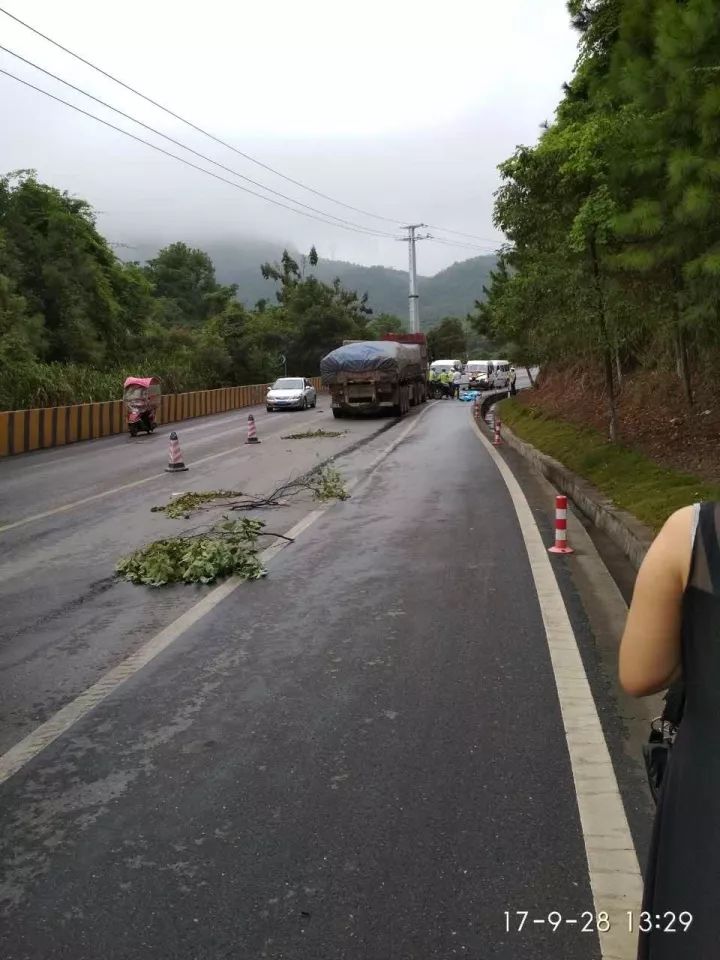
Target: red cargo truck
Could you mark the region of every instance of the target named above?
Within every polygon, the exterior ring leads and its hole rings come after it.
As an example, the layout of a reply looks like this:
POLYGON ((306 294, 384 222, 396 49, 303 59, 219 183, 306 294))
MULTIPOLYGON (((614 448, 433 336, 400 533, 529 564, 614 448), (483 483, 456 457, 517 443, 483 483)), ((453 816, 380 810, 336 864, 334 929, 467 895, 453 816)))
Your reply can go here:
POLYGON ((421 355, 426 374, 429 368, 427 340, 426 335, 422 333, 386 333, 382 335, 381 339, 385 341, 391 341, 408 344, 415 344, 420 345, 421 355))

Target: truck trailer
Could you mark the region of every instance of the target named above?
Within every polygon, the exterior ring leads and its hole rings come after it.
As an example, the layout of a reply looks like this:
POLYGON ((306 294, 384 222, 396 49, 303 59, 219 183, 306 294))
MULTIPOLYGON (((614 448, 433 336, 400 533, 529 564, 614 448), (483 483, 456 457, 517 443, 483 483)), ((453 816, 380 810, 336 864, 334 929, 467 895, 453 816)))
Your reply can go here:
POLYGON ((337 419, 353 414, 374 414, 385 412, 401 417, 413 406, 425 402, 427 395, 427 354, 423 335, 400 335, 388 335, 380 341, 349 341, 327 355, 320 361, 320 371, 323 384, 329 388, 333 413, 337 419), (409 342, 400 342, 401 338, 419 337, 409 342))

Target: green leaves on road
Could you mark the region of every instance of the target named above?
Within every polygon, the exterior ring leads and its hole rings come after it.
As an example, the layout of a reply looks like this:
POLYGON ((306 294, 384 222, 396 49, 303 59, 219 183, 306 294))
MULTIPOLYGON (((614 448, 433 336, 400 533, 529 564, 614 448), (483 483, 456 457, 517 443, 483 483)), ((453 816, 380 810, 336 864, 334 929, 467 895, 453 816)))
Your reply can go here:
POLYGON ((177 537, 156 541, 124 558, 117 564, 116 573, 133 583, 156 587, 179 582, 208 584, 221 577, 236 576, 246 580, 257 580, 265 574, 257 553, 258 538, 265 525, 260 521, 243 518, 235 520, 225 519, 207 532, 187 537, 177 537))
MULTIPOLYGON (((173 583, 210 583, 225 576, 236 576, 246 580, 256 580, 265 574, 257 554, 259 537, 277 537, 288 540, 284 535, 268 532, 263 521, 246 519, 231 519, 226 515, 207 529, 194 534, 161 539, 137 550, 119 561, 115 570, 119 576, 135 584, 157 587, 173 583)), ((239 491, 220 490, 212 491, 190 491, 175 498, 165 505, 152 507, 152 512, 164 512, 170 519, 189 518, 190 514, 215 506, 231 512, 287 505, 290 497, 306 492, 316 501, 346 500, 350 497, 342 477, 336 468, 322 467, 303 477, 288 481, 266 496, 244 494, 239 491)))
POLYGON ((227 501, 232 500, 243 495, 240 491, 219 490, 215 491, 190 491, 174 498, 167 505, 151 507, 151 512, 164 512, 168 518, 175 519, 182 518, 203 506, 222 500, 227 501))
POLYGON ((313 431, 308 431, 284 436, 280 439, 287 440, 311 439, 320 438, 336 438, 344 435, 348 431, 326 431, 322 429, 320 429, 313 431))
POLYGON ((326 467, 314 473, 308 478, 309 486, 315 499, 322 502, 336 499, 344 502, 350 497, 341 474, 334 468, 326 467))

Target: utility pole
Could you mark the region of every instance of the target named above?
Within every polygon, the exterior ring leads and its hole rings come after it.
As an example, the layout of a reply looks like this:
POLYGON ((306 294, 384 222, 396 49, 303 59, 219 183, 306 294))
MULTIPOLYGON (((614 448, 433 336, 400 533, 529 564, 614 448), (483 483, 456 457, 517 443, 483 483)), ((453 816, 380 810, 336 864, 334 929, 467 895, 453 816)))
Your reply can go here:
POLYGON ((402 229, 408 230, 408 236, 401 241, 407 242, 409 247, 409 311, 410 333, 416 333, 420 332, 419 313, 419 296, 417 292, 416 251, 415 245, 417 240, 429 239, 429 235, 422 236, 415 234, 417 230, 427 225, 421 223, 406 226, 402 229))

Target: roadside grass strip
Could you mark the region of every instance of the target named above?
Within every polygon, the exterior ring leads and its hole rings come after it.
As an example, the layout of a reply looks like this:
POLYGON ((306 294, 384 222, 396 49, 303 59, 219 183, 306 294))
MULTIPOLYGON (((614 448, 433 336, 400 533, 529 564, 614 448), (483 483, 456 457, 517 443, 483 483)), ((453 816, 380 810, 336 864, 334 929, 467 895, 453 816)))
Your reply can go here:
POLYGON ((501 420, 520 438, 591 483, 619 508, 626 510, 655 531, 659 530, 669 515, 679 508, 701 500, 720 500, 720 486, 711 484, 696 477, 663 467, 642 453, 609 442, 596 429, 575 425, 527 407, 516 400, 506 400, 501 405, 501 420))

